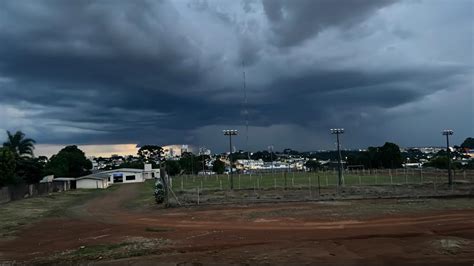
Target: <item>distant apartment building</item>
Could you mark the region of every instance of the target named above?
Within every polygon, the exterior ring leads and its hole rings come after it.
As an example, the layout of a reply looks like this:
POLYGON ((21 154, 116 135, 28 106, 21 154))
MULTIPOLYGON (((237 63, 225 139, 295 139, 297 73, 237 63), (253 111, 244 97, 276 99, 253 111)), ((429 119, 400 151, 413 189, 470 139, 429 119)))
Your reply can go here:
POLYGON ((167 145, 162 147, 164 151, 164 157, 167 158, 172 158, 181 157, 183 153, 190 152, 195 153, 197 150, 194 146, 186 144, 175 144, 171 145, 167 145))

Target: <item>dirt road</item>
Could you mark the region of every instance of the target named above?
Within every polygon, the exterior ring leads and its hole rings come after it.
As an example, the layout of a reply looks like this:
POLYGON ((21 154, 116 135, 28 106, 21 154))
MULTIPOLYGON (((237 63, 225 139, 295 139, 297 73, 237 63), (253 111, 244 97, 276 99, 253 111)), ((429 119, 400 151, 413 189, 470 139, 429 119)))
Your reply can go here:
MULTIPOLYGON (((157 207, 131 210, 123 205, 136 197, 142 184, 128 184, 75 208, 64 218, 47 219, 23 229, 14 240, 0 241, 0 259, 9 261, 32 262, 61 262, 69 251, 80 251, 89 247, 121 243, 134 239, 160 239, 160 243, 140 253, 135 253, 129 258, 113 259, 104 255, 93 258, 96 263, 107 264, 166 264, 193 263, 216 264, 244 263, 255 264, 269 263, 274 264, 347 264, 356 265, 379 264, 421 264, 472 265, 474 261, 474 210, 461 207, 448 210, 424 210, 423 202, 408 202, 404 203, 389 201, 273 204, 241 206, 202 207, 167 209, 157 207)), ((469 204, 474 201, 465 200, 469 204)))

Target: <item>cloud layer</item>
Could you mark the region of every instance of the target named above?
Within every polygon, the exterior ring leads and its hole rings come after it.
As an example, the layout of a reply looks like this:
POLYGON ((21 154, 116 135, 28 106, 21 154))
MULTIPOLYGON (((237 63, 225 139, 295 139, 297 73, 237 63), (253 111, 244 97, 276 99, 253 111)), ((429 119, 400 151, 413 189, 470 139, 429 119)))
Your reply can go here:
POLYGON ((261 149, 271 144, 279 148, 292 147, 304 150, 334 147, 328 131, 329 127, 346 127, 345 139, 347 147, 362 147, 390 140, 405 146, 442 144, 439 131, 447 126, 453 128, 458 142, 474 133, 473 110, 473 2, 468 0, 448 1, 383 1, 375 0, 339 1, 315 0, 225 1, 95 1, 84 0, 69 2, 52 0, 36 1, 7 0, 0 3, 0 108, 3 117, 0 122, 1 130, 21 129, 41 142, 51 144, 188 143, 224 150, 226 146, 220 130, 225 127, 239 128, 242 134, 236 141, 238 148, 261 149), (249 111, 249 140, 247 145, 244 135, 245 108, 249 111), (248 102, 244 104, 242 70, 246 72, 248 102))

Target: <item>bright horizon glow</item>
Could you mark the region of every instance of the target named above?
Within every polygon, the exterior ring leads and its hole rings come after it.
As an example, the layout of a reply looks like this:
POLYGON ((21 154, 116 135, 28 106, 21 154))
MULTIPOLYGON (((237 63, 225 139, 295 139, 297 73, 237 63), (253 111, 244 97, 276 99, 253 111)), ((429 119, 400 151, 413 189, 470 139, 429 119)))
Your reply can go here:
MULTIPOLYGON (((92 157, 90 156, 99 157, 109 157, 114 154, 125 156, 126 155, 137 155, 138 147, 137 149, 137 144, 101 144, 97 145, 77 145, 79 149, 85 152, 86 157, 92 157)), ((63 148, 68 145, 50 144, 36 144, 34 152, 35 156, 47 156, 48 158, 57 153, 63 148)), ((67 144, 70 145, 75 145, 73 144, 67 144)))

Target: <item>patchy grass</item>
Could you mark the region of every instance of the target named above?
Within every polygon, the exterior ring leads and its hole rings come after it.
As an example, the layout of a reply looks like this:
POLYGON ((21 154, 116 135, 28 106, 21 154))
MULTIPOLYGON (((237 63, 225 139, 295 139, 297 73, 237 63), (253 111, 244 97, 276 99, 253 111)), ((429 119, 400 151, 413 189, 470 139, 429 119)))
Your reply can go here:
POLYGON ((66 251, 54 255, 41 262, 46 263, 52 263, 61 261, 62 264, 66 261, 84 261, 108 259, 116 259, 132 257, 155 253, 159 251, 159 248, 170 244, 169 240, 161 238, 130 237, 123 242, 117 243, 105 244, 86 246, 82 246, 76 249, 66 251))
POLYGON ((154 198, 154 188, 155 180, 151 179, 153 180, 147 180, 144 182, 140 184, 140 187, 138 195, 132 200, 128 201, 124 204, 124 207, 131 210, 140 210, 148 208, 153 206, 156 205, 154 198))
POLYGON ((395 214, 417 213, 421 212, 441 210, 451 210, 474 209, 474 199, 470 198, 454 198, 452 199, 426 199, 404 200, 374 200, 331 202, 322 202, 316 203, 300 208, 283 208, 274 210, 249 212, 246 216, 247 219, 252 220, 266 218, 279 218, 283 217, 292 218, 301 218, 303 219, 309 215, 314 215, 315 213, 323 219, 337 220, 342 218, 359 219, 395 214))
POLYGON ((463 252, 466 248, 470 246, 472 241, 471 241, 467 239, 460 238, 453 237, 449 238, 445 238, 436 240, 431 243, 437 252, 444 254, 450 254, 455 255, 463 252))
POLYGON ((52 193, 48 195, 41 196, 15 201, 0 205, 0 237, 14 236, 20 227, 36 222, 47 217, 57 217, 66 216, 70 208, 84 203, 93 198, 116 188, 112 187, 105 190, 89 190, 81 189, 64 192, 52 193))

